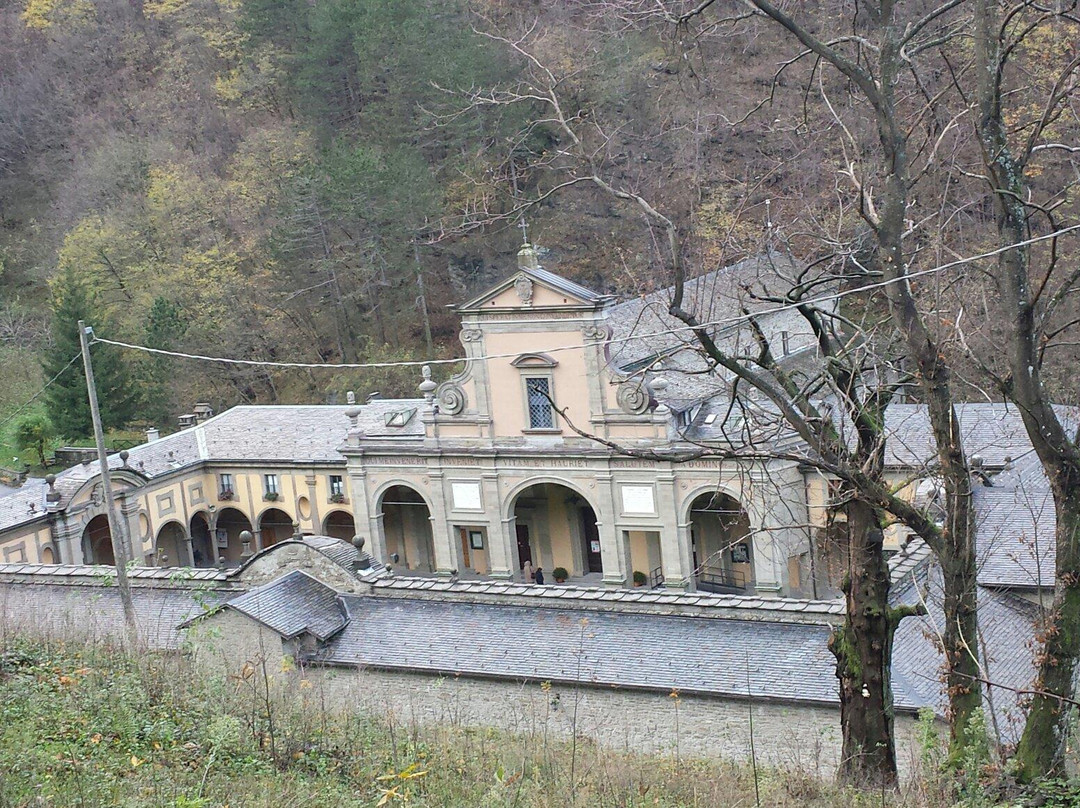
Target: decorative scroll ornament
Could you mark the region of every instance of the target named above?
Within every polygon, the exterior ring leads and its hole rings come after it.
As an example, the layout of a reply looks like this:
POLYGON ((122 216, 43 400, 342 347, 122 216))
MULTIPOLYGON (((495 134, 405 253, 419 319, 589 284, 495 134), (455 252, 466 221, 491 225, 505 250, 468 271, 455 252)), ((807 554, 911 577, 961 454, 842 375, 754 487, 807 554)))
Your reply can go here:
POLYGON ((462 412, 467 406, 467 397, 463 388, 455 382, 448 381, 440 385, 436 394, 439 407, 439 413, 445 415, 456 415, 462 412))
POLYGON ((478 329, 464 329, 460 334, 460 339, 462 343, 466 343, 479 341, 483 335, 482 331, 478 329))
POLYGON ((591 342, 596 342, 606 340, 610 333, 607 325, 587 325, 582 328, 582 333, 585 340, 591 342))
POLYGON ((533 299, 534 287, 532 280, 523 274, 521 274, 514 280, 514 288, 517 295, 524 305, 531 305, 533 299))
POLYGON ((648 410, 650 402, 650 396, 646 389, 641 384, 634 382, 626 382, 619 386, 617 393, 617 403, 625 413, 633 415, 641 415, 648 410))

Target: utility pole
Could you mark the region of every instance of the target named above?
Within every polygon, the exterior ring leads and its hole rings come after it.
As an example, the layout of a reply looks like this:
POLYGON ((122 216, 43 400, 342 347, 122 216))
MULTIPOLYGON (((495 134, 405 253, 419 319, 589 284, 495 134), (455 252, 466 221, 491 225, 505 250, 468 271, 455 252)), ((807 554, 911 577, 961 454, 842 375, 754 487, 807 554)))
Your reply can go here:
POLYGON ((122 531, 122 523, 117 514, 113 494, 102 425, 88 339, 93 332, 92 328, 85 325, 84 321, 79 320, 78 324, 82 356, 84 366, 105 502, 117 577, 117 582, 124 613, 126 626, 133 644, 136 637, 135 615, 126 568, 128 552, 125 539, 126 531, 122 531))

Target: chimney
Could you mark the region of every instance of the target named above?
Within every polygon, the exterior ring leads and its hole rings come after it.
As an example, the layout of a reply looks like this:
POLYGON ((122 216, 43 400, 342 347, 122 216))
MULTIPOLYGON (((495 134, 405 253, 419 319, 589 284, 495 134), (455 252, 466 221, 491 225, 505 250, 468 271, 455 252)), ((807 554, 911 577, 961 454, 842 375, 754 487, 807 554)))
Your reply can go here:
POLYGON ((151 427, 146 430, 146 438, 148 443, 156 441, 160 438, 160 434, 159 429, 155 427, 151 427))
POLYGON ((367 397, 366 401, 370 403, 370 402, 381 399, 381 393, 378 391, 374 391, 369 393, 367 397))

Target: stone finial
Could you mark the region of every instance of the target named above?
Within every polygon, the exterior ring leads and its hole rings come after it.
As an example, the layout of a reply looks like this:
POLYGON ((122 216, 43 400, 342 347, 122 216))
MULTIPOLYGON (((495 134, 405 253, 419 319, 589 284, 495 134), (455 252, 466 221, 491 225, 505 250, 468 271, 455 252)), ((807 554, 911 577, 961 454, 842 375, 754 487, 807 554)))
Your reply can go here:
POLYGON ((665 416, 670 415, 671 411, 669 407, 661 399, 663 394, 669 386, 669 382, 663 376, 658 376, 649 381, 649 386, 653 393, 655 398, 660 402, 654 411, 656 415, 665 416))
POLYGON ((295 521, 292 523, 293 531, 292 538, 299 540, 302 540, 302 535, 299 521, 295 521))
POLYGON ((353 537, 352 544, 358 552, 363 552, 363 549, 366 543, 366 541, 364 537, 358 534, 353 537))
POLYGON ((356 405, 356 397, 355 392, 350 390, 346 394, 346 401, 347 405, 352 406, 356 405))
POLYGON ((120 452, 119 455, 123 467, 127 467, 127 464, 130 454, 126 449, 120 452))
POLYGON ((251 545, 253 538, 253 534, 247 530, 243 530, 239 535, 242 545, 241 561, 246 560, 254 555, 251 545))
POLYGON ((350 428, 354 430, 358 428, 358 418, 362 411, 360 407, 354 404, 345 410, 345 415, 350 421, 350 428))
POLYGON ((55 488, 56 476, 53 474, 48 474, 45 478, 48 488, 46 495, 46 503, 51 507, 56 507, 60 499, 60 492, 56 491, 55 488))
POLYGON ((429 403, 433 400, 435 392, 438 386, 432 379, 432 371, 430 365, 424 365, 422 368, 423 381, 418 386, 418 390, 422 393, 425 400, 429 403))
POLYGON ((529 244, 524 244, 519 250, 517 254, 517 261, 519 269, 526 270, 534 270, 539 269, 539 262, 538 253, 533 245, 529 244))

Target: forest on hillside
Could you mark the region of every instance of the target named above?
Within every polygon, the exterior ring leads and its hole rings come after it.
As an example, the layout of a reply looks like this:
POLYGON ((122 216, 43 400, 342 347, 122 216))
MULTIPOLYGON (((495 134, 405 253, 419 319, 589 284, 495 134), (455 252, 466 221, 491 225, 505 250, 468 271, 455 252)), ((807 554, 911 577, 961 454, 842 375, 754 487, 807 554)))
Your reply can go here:
MULTIPOLYGON (((843 172, 874 137, 874 121, 844 84, 783 32, 728 2, 701 26, 656 18, 639 2, 395 0, 10 0, 0 7, 0 325, 1 419, 67 361, 79 310, 101 335, 154 347, 219 356, 310 362, 370 362, 457 355, 456 319, 447 306, 512 268, 522 206, 546 266, 596 289, 628 296, 668 285, 672 277, 646 216, 589 183, 565 182, 579 169, 568 157, 570 144, 543 101, 513 95, 539 66, 556 78, 563 111, 582 127, 591 163, 669 213, 684 235, 692 275, 780 245, 803 260, 874 263, 843 172)), ((274 371, 156 358, 99 346, 118 365, 127 395, 116 418, 168 425, 192 403, 343 401, 344 391, 409 393, 420 377, 413 371, 274 371)), ((962 93, 950 93, 943 63, 963 74, 967 46, 959 42, 948 59, 913 80, 912 90, 935 102, 917 115, 936 117, 935 140, 921 144, 927 178, 909 213, 912 222, 936 221, 914 240, 913 270, 993 247, 990 198, 970 180, 978 161, 965 137, 962 93)), ((1051 22, 1019 45, 1019 58, 1036 91, 1053 81, 1052 65, 1075 54, 1075 41, 1051 22)), ((988 311, 988 291, 973 271, 924 285, 927 294, 963 299, 968 322, 979 323, 988 311)), ((820 30, 848 26, 859 5, 846 0, 799 4, 820 30)), ((1075 143, 1076 117, 1069 112, 1053 120, 1049 139, 1075 143)), ((1047 151, 1037 157, 1054 178, 1070 170, 1072 153, 1047 151)), ((1053 211, 1060 224, 1075 214, 1073 196, 1065 192, 1053 211)), ((1038 93, 1013 114, 1035 114, 1038 93)))

